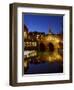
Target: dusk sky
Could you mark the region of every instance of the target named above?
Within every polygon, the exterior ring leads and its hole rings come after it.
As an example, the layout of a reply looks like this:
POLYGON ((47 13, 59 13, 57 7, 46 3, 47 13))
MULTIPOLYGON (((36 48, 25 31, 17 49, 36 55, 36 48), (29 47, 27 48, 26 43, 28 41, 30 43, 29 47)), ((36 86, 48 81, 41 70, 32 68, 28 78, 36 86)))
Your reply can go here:
POLYGON ((49 30, 50 28, 51 30, 54 34, 60 33, 62 31, 63 25, 63 16, 55 15, 57 16, 49 15, 45 15, 33 14, 29 13, 31 14, 23 14, 24 23, 28 28, 30 33, 31 32, 36 31, 41 32, 45 32, 47 34, 49 30))

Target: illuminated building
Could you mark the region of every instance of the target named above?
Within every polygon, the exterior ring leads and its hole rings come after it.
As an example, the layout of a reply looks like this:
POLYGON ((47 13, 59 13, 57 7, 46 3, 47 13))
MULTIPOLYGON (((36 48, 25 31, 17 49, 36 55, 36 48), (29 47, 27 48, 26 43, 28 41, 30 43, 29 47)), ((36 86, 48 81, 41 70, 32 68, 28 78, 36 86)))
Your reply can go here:
POLYGON ((46 34, 43 32, 39 32, 35 31, 33 32, 29 32, 27 27, 25 25, 24 29, 24 33, 25 31, 24 36, 24 40, 25 38, 24 45, 24 49, 27 50, 35 50, 35 52, 31 53, 30 53, 25 57, 32 57, 36 56, 35 60, 36 59, 38 61, 42 62, 43 61, 52 62, 59 61, 59 62, 63 60, 63 33, 61 34, 54 34, 49 30, 48 34, 46 34))

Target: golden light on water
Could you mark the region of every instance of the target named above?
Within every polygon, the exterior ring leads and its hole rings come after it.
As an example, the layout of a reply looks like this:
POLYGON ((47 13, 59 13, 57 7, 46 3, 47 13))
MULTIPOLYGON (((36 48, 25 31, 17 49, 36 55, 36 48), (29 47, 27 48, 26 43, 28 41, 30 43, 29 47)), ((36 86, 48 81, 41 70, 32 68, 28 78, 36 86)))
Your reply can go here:
POLYGON ((62 61, 62 56, 57 53, 54 53, 56 54, 45 56, 47 57, 46 61, 50 62, 61 61, 62 61))

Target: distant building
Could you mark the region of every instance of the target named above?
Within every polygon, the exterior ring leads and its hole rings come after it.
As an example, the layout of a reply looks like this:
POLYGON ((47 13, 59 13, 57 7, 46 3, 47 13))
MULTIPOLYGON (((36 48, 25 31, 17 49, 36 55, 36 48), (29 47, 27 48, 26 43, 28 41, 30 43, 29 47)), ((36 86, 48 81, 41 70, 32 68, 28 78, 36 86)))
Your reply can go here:
POLYGON ((53 34, 52 30, 50 29, 49 28, 48 34, 53 34))
POLYGON ((39 32, 33 31, 35 32, 29 32, 28 36, 29 38, 29 39, 33 40, 37 40, 41 38, 41 37, 45 35, 45 33, 43 32, 39 32))

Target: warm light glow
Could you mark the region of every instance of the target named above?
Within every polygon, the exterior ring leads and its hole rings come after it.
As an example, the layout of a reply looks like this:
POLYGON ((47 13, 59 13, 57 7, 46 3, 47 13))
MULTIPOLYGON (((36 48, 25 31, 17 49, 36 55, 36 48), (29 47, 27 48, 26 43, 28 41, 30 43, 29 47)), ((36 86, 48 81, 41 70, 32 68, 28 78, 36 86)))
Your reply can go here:
MULTIPOLYGON (((41 43, 42 42, 46 48, 47 51, 44 52, 47 52, 49 48, 48 46, 50 42, 53 46, 54 49, 53 49, 53 53, 51 55, 49 50, 49 53, 45 54, 45 55, 38 56, 40 57, 39 60, 44 60, 48 62, 61 61, 63 60, 63 57, 59 54, 58 49, 60 49, 61 47, 59 43, 63 43, 63 40, 61 40, 61 38, 56 35, 48 34, 49 35, 43 36, 43 35, 40 36, 40 35, 36 35, 35 39, 36 38, 36 40, 38 41, 38 43, 41 43), (39 36, 42 37, 39 39, 39 36)), ((32 47, 33 46, 33 47, 36 47, 37 46, 37 42, 29 42, 27 41, 27 42, 25 42, 25 47, 32 47)), ((29 54, 27 54, 27 58, 29 58, 29 57, 37 56, 37 52, 35 50, 32 50, 32 51, 31 50, 29 54)), ((25 33, 25 34, 27 34, 25 33)), ((27 36, 27 35, 26 35, 27 36)))
POLYGON ((27 67, 27 60, 25 60, 24 65, 24 67, 27 67))
POLYGON ((24 32, 24 38, 27 39, 27 32, 24 32))

